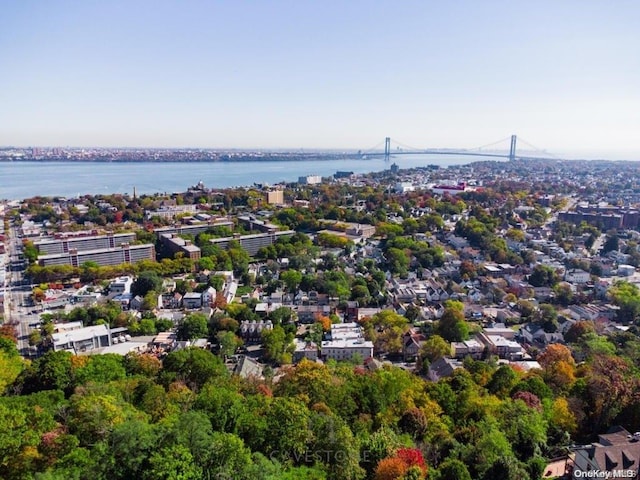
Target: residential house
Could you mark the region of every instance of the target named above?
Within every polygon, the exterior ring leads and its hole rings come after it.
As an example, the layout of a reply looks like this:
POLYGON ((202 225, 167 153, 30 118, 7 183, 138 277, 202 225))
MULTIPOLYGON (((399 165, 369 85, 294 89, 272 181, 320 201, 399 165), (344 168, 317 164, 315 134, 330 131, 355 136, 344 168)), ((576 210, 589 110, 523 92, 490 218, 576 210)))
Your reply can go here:
POLYGON ((327 305, 301 305, 297 307, 297 311, 298 319, 300 323, 307 324, 314 323, 318 316, 329 316, 331 312, 331 307, 327 305))
POLYGON ((421 346, 426 339, 423 334, 419 333, 414 329, 411 329, 403 335, 402 340, 402 350, 403 358, 404 362, 410 362, 415 361, 419 355, 421 346))
POLYGON ((184 309, 197 309, 202 307, 202 294, 195 292, 187 292, 183 297, 182 301, 184 309))
POLYGON ((144 300, 140 295, 137 295, 131 299, 130 304, 130 309, 135 310, 142 310, 143 306, 144 300))
POLYGON ((452 352, 455 359, 461 360, 469 356, 475 360, 481 360, 484 354, 485 349, 485 345, 476 339, 472 339, 461 342, 452 342, 452 352))
POLYGON ((452 376, 456 369, 463 368, 462 363, 460 361, 444 357, 442 357, 434 362, 429 366, 428 375, 428 379, 436 383, 439 379, 452 376))
POLYGON ((567 464, 571 473, 571 478, 587 478, 591 472, 602 472, 601 478, 611 478, 622 477, 621 473, 629 472, 625 478, 637 479, 640 468, 640 437, 638 433, 632 435, 621 426, 613 427, 605 434, 598 435, 598 441, 588 445, 575 447, 568 458, 567 464))
POLYGON ((318 358, 318 345, 315 343, 310 341, 306 341, 296 338, 294 340, 295 350, 293 354, 293 362, 298 363, 304 359, 312 361, 316 361, 318 358))
POLYGON ((249 321, 245 320, 241 322, 240 329, 240 335, 243 340, 247 343, 259 343, 262 337, 261 337, 263 330, 269 330, 273 329, 273 323, 269 320, 261 320, 257 322, 254 320, 249 321))

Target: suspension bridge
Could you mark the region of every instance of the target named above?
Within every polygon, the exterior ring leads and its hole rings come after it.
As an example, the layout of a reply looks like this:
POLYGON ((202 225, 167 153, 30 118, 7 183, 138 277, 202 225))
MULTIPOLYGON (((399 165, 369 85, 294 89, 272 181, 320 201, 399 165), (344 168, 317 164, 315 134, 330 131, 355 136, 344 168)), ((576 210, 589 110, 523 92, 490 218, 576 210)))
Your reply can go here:
POLYGON ((485 145, 469 149, 441 148, 416 148, 405 145, 398 141, 394 140, 395 149, 392 149, 392 141, 391 137, 386 137, 384 141, 369 149, 359 152, 364 156, 370 157, 375 156, 383 156, 386 162, 392 157, 399 155, 444 155, 469 156, 503 158, 513 161, 517 159, 531 159, 529 160, 541 159, 558 158, 514 135, 511 136, 485 145), (518 142, 528 147, 533 154, 522 155, 518 155, 516 148, 518 142), (499 147, 506 144, 509 141, 509 146, 508 151, 499 147))

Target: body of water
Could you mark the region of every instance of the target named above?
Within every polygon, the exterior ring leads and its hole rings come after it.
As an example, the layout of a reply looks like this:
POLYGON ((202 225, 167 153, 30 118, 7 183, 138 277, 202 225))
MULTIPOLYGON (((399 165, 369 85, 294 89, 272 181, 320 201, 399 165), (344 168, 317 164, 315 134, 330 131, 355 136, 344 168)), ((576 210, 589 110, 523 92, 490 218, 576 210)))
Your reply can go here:
POLYGON ((63 162, 0 162, 0 199, 21 199, 36 196, 62 196, 71 197, 86 194, 132 193, 135 186, 137 193, 181 192, 201 181, 209 188, 220 188, 251 185, 255 183, 273 184, 284 181, 289 182, 296 181, 300 176, 317 174, 326 177, 340 171, 352 171, 356 173, 374 172, 389 169, 390 163, 396 163, 402 168, 420 167, 434 164, 442 166, 465 164, 484 159, 481 157, 433 156, 407 156, 394 158, 387 164, 382 157, 354 160, 229 162, 189 163, 185 162, 141 163, 63 162))

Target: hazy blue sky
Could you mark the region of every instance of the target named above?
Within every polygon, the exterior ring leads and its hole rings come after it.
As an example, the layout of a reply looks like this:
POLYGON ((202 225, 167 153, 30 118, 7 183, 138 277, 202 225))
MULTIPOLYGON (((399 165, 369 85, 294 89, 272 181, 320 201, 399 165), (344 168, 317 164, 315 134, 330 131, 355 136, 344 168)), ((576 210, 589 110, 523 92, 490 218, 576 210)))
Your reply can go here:
POLYGON ((502 1, 484 0, 304 1, 234 1, 3 0, 0 9, 0 145, 260 147, 350 147, 367 149, 389 136, 408 145, 436 147, 476 147, 514 134, 553 152, 640 159, 640 1, 572 0, 502 1))

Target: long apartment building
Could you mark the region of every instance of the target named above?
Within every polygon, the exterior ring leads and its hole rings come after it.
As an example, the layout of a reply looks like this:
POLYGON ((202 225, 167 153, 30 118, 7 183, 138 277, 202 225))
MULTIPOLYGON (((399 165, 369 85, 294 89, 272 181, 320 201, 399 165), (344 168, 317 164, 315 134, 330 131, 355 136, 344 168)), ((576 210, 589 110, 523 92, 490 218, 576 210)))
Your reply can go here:
POLYGON ((86 236, 68 237, 40 240, 33 242, 40 254, 45 255, 61 254, 70 252, 71 250, 83 251, 114 248, 126 243, 129 244, 136 240, 136 233, 122 233, 120 234, 94 235, 86 236))
POLYGON ((38 256, 38 262, 40 266, 63 265, 70 265, 74 267, 78 267, 87 262, 95 262, 100 266, 117 265, 125 263, 136 263, 143 260, 150 260, 155 261, 155 246, 151 244, 130 245, 126 243, 112 248, 102 248, 90 250, 83 250, 71 249, 66 252, 38 256))
POLYGON ((189 225, 180 225, 164 227, 161 227, 154 229, 154 233, 159 237, 164 234, 174 234, 181 235, 185 234, 194 235, 205 232, 209 229, 217 227, 227 227, 233 230, 234 226, 234 222, 227 218, 218 218, 208 223, 204 223, 189 225))
POLYGON ((287 230, 285 231, 276 231, 271 233, 267 233, 248 235, 240 235, 232 237, 217 238, 208 240, 213 244, 216 245, 223 249, 227 249, 231 241, 235 241, 239 242, 240 246, 253 256, 257 253, 259 249, 273 244, 278 238, 295 234, 295 231, 291 230, 287 230))

